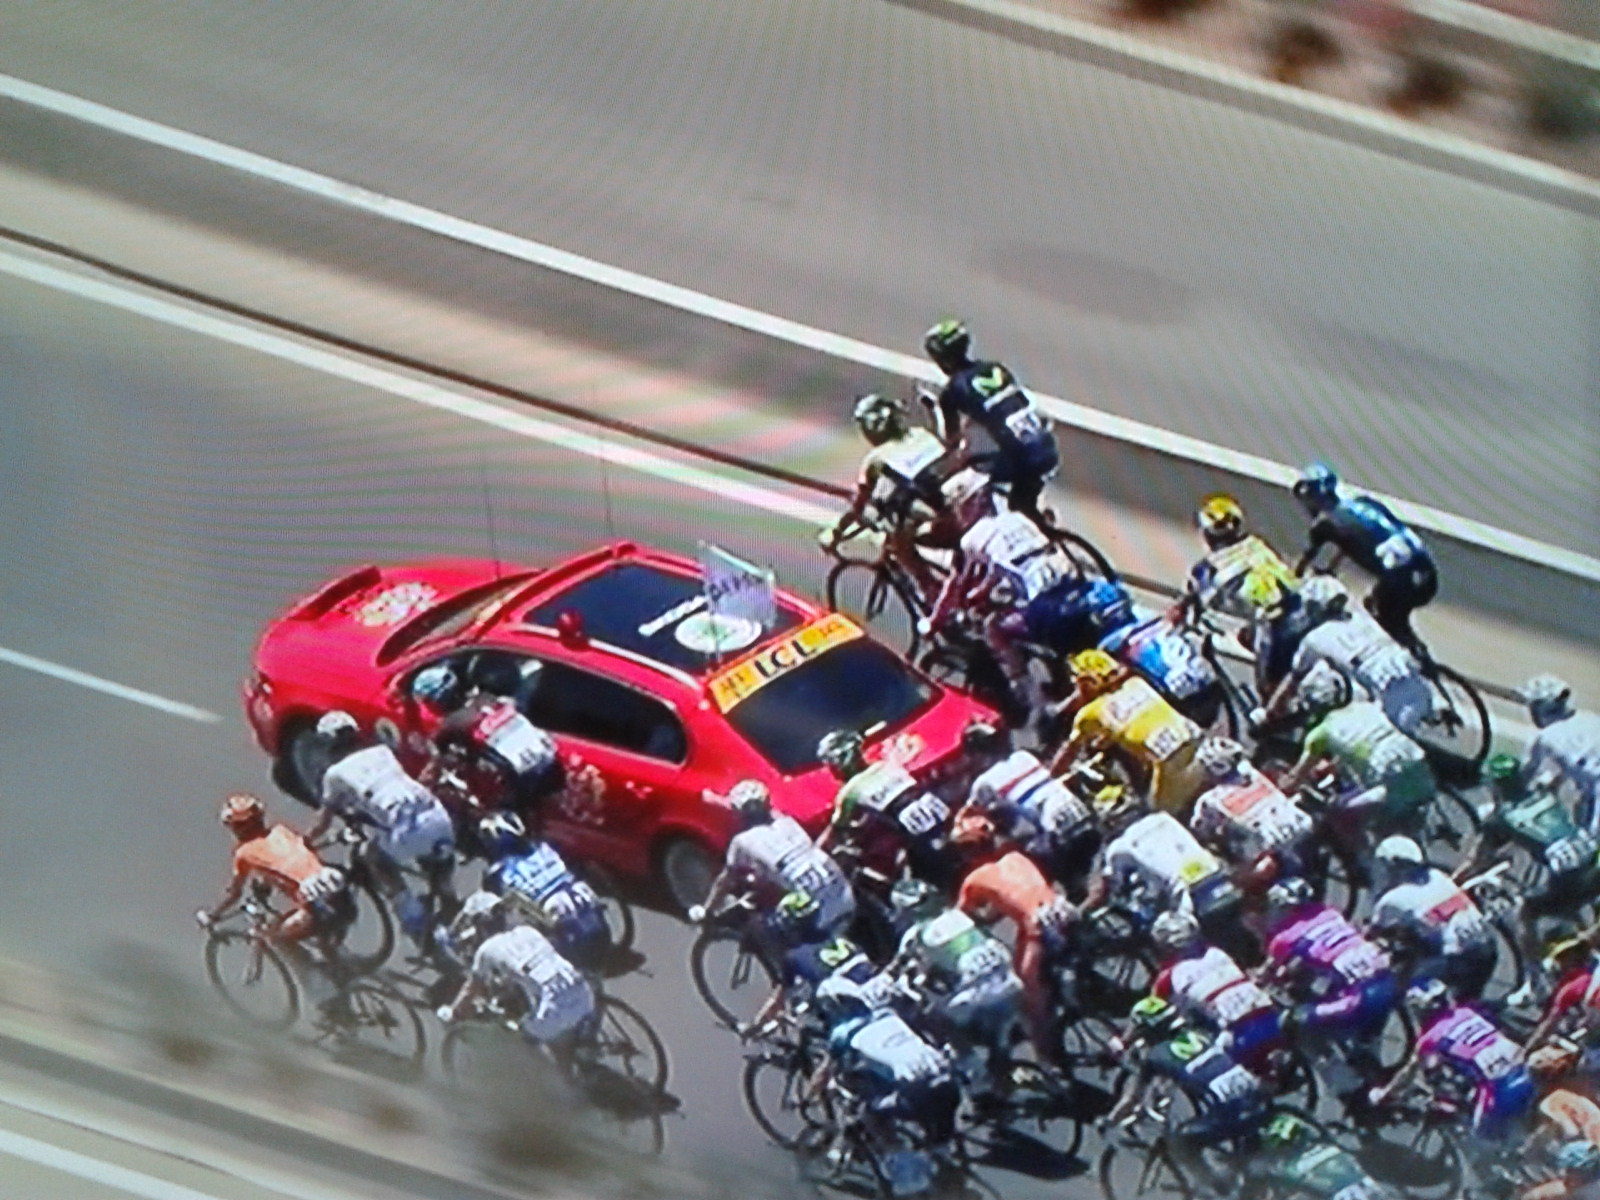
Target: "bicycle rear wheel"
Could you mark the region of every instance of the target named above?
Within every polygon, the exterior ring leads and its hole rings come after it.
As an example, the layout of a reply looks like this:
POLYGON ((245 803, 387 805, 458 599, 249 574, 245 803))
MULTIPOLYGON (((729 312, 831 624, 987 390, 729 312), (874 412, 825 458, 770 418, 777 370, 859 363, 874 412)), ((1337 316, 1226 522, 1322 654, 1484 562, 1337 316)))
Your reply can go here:
POLYGON ((721 1023, 736 1030, 755 1017, 776 986, 775 978, 766 963, 748 947, 742 931, 726 927, 712 927, 703 931, 692 947, 690 956, 691 976, 702 998, 721 1023))
POLYGON ((329 1020, 328 1030, 339 1057, 354 1065, 388 1075, 412 1075, 419 1069, 426 1049, 425 1033, 418 1011, 391 986, 370 980, 357 980, 346 988, 336 1003, 340 1006, 329 1020))
POLYGON ((1043 529, 1053 546, 1066 553, 1083 574, 1100 576, 1109 580, 1118 579, 1117 572, 1106 555, 1092 542, 1081 534, 1050 524, 1043 529))
POLYGON ((916 622, 919 606, 906 585, 883 563, 847 559, 839 562, 830 570, 826 582, 826 597, 829 608, 856 617, 881 640, 893 647, 902 649, 908 657, 914 657, 920 642, 916 622))
POLYGON ((1444 869, 1451 870, 1461 863, 1464 854, 1480 828, 1481 820, 1473 803, 1450 786, 1442 784, 1424 816, 1422 845, 1429 860, 1444 869))
POLYGON ((611 996, 603 996, 598 1003, 591 1032, 584 1036, 580 1060, 584 1069, 586 1089, 592 1092, 597 1088, 608 1097, 612 1091, 627 1094, 617 1099, 640 1099, 657 1097, 664 1091, 669 1072, 669 1063, 662 1040, 645 1018, 632 1006, 611 996))
POLYGON ((204 955, 208 977, 229 1008, 240 1017, 267 1030, 281 1031, 293 1024, 299 1013, 299 991, 291 971, 277 951, 246 932, 237 929, 213 932, 206 945, 204 955))
POLYGON ((1491 747, 1492 732, 1488 710, 1481 694, 1473 684, 1453 669, 1438 663, 1430 663, 1424 672, 1433 690, 1434 710, 1414 735, 1429 753, 1437 773, 1445 780, 1466 785, 1475 781, 1491 747))
POLYGON ((343 934, 339 944, 340 958, 354 974, 371 974, 383 966, 392 954, 396 943, 394 919, 387 905, 370 881, 361 881, 351 888, 355 909, 355 917, 343 934))
POLYGON ((746 1106, 756 1123, 771 1140, 786 1149, 795 1149, 807 1131, 819 1123, 804 1095, 809 1076, 795 1055, 780 1053, 767 1053, 748 1058, 743 1072, 742 1089, 746 1106))
POLYGON ((1160 1143, 1140 1145, 1120 1145, 1108 1144, 1100 1157, 1099 1178, 1106 1200, 1150 1200, 1161 1197, 1190 1200, 1196 1195, 1186 1177, 1160 1143))

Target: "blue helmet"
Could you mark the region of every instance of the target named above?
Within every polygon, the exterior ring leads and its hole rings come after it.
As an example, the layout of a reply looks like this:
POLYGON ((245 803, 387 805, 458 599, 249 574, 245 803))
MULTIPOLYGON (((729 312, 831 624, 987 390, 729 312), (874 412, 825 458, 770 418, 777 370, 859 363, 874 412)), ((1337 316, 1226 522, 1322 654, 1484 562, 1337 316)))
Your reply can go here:
POLYGON ((1332 467, 1322 462, 1314 462, 1305 468, 1293 488, 1293 495, 1302 500, 1312 499, 1329 500, 1336 498, 1339 485, 1338 475, 1332 467))
POLYGON ((1106 579, 1096 579, 1088 587, 1086 601, 1090 614, 1098 629, 1103 633, 1111 632, 1132 622, 1135 618, 1130 597, 1122 584, 1106 579))
POLYGON ((451 708, 458 691, 460 681, 455 671, 449 665, 440 664, 423 669, 417 674, 412 683, 411 692, 417 700, 437 710, 445 710, 451 708))
POLYGON ((524 823, 516 814, 507 812, 494 812, 482 819, 478 827, 479 840, 489 857, 496 859, 509 855, 522 847, 526 840, 526 829, 524 823))

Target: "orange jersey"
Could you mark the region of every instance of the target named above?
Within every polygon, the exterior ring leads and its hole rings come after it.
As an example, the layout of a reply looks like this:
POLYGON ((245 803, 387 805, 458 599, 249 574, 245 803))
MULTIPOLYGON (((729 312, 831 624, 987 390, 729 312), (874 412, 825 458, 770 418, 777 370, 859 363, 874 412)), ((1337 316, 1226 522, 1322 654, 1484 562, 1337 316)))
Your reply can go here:
POLYGON ((1021 929, 1029 927, 1040 909, 1056 902, 1058 894, 1052 884, 1032 861, 1020 852, 1013 851, 970 872, 962 882, 957 906, 968 913, 985 908, 992 909, 1011 920, 1021 929))
POLYGON ((287 825, 278 824, 263 836, 241 843, 236 847, 233 860, 235 877, 240 878, 255 875, 263 878, 294 903, 300 903, 299 889, 301 884, 324 869, 324 864, 306 842, 302 835, 287 825))

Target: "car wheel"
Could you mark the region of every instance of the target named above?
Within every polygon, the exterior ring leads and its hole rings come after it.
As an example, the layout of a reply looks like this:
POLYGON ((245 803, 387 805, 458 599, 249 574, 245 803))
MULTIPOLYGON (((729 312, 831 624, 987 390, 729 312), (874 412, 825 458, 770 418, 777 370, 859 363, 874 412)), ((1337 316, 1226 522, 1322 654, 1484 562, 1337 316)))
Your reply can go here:
POLYGON ((314 721, 307 720, 296 723, 285 735, 273 772, 274 782, 285 792, 294 798, 313 807, 319 807, 323 777, 329 765, 328 755, 316 733, 314 721))
POLYGON ((678 836, 666 842, 658 856, 658 878, 666 897, 681 912, 703 902, 720 869, 720 861, 700 842, 690 837, 678 836))

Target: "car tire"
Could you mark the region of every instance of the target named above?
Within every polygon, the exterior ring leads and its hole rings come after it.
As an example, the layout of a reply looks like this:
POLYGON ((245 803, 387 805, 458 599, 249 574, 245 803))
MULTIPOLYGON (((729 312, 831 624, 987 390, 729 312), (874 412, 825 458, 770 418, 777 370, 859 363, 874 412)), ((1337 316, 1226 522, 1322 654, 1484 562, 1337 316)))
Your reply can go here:
POLYGON ((313 719, 297 720, 286 729, 280 740, 280 751, 273 764, 273 782, 286 794, 313 808, 320 807, 322 776, 327 768, 326 756, 320 745, 313 719))
POLYGON ((665 897, 680 912, 685 912, 691 907, 703 902, 721 866, 721 862, 700 840, 687 836, 674 836, 664 843, 657 856, 657 872, 658 882, 665 897))

